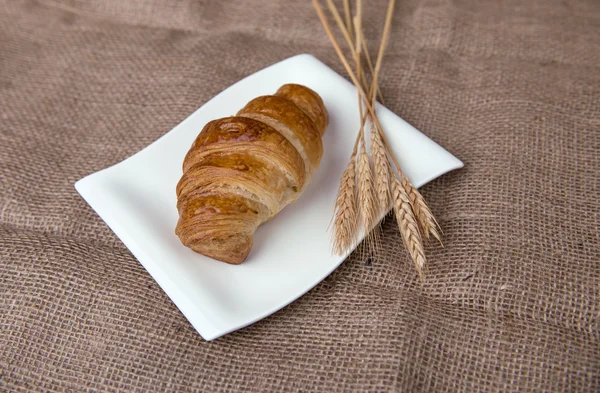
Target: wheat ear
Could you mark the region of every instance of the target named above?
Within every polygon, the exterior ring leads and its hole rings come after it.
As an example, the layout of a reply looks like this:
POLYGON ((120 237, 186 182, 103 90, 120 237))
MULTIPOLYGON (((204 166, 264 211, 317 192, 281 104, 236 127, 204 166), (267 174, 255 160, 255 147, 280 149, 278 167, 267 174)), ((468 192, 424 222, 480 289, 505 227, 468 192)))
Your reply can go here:
POLYGON ((417 221, 424 237, 429 240, 431 235, 437 239, 442 244, 440 233, 440 227, 433 214, 427 205, 423 196, 410 182, 402 173, 402 185, 406 190, 414 210, 417 221))
POLYGON ((376 252, 379 245, 379 240, 378 233, 374 228, 377 216, 376 211, 376 205, 374 195, 374 188, 373 175, 369 156, 366 150, 363 136, 357 161, 358 169, 358 199, 359 210, 368 247, 371 251, 376 252))
POLYGON ((379 134, 375 129, 373 124, 371 122, 371 147, 374 164, 374 177, 379 213, 386 214, 390 206, 390 201, 391 197, 390 192, 390 178, 388 157, 387 156, 385 147, 379 134))
POLYGON ((356 203, 356 152, 354 152, 342 176, 336 199, 335 208, 335 215, 333 223, 333 230, 332 234, 333 240, 333 249, 336 254, 341 255, 345 251, 351 248, 356 243, 358 228, 358 213, 356 203))
POLYGON ((399 179, 394 176, 393 181, 393 193, 394 211, 402 238, 407 249, 415 265, 415 267, 421 279, 423 279, 426 262, 421 235, 419 234, 418 224, 414 215, 410 200, 407 193, 399 179))

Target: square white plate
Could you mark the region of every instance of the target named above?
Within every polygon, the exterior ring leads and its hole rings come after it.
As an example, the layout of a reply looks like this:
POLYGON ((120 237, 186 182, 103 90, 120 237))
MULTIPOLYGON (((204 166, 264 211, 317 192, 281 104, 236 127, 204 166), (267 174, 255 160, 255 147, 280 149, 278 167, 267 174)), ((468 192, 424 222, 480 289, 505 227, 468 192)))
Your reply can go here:
MULTIPOLYGON (((305 54, 290 58, 268 67, 236 83, 213 98, 172 130, 146 148, 120 163, 86 177, 75 184, 75 188, 123 242, 173 301, 204 339, 211 340, 260 320, 287 305, 308 291, 338 267, 346 257, 332 255, 327 231, 341 174, 347 164, 359 123, 356 89, 353 85, 314 57, 305 54), (324 137, 324 154, 320 167, 305 192, 297 202, 287 207, 271 221, 259 227, 255 235, 253 248, 246 262, 237 266, 215 261, 192 251, 182 245, 174 232, 178 217, 175 188, 182 174, 182 162, 195 137, 210 120, 234 114, 254 97, 273 93, 284 83, 299 83, 314 89, 323 99, 330 115, 330 123, 324 137)), ((463 166, 462 162, 387 109, 380 105, 378 112, 383 127, 408 177, 418 187, 449 171, 463 166)))

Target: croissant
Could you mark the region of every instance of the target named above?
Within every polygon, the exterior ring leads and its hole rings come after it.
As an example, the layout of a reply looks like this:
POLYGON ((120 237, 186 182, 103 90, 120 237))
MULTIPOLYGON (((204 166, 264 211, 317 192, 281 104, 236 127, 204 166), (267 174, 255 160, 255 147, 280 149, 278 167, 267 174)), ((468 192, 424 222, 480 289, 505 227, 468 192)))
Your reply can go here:
POLYGON ((252 247, 254 233, 259 225, 271 219, 286 206, 299 198, 319 165, 323 153, 322 138, 328 123, 328 114, 321 98, 316 92, 302 85, 285 84, 273 95, 259 97, 252 100, 234 116, 213 120, 206 125, 194 141, 183 162, 183 174, 176 188, 179 217, 175 232, 184 246, 211 258, 232 264, 240 264, 245 260, 252 247))

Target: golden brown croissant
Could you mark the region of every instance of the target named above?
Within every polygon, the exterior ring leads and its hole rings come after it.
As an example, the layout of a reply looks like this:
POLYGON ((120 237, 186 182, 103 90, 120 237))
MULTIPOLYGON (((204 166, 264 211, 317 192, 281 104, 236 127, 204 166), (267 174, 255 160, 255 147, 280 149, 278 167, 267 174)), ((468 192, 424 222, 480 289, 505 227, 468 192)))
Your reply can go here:
POLYGON ((179 219, 175 231, 184 245, 201 254, 229 263, 238 264, 244 261, 251 249, 253 233, 260 224, 269 220, 287 205, 295 201, 304 190, 314 172, 318 168, 323 151, 321 139, 328 123, 328 115, 322 100, 317 93, 306 87, 295 84, 285 84, 274 95, 258 97, 252 100, 235 116, 211 121, 205 126, 192 145, 183 162, 183 175, 177 186, 179 219))

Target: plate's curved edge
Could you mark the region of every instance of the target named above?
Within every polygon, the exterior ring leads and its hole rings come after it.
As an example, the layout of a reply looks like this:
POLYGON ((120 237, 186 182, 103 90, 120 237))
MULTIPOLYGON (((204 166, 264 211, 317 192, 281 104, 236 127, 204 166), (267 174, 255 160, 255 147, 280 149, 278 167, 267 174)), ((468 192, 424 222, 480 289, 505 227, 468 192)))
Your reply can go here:
POLYGON ((343 254, 338 262, 320 278, 312 284, 293 296, 290 300, 285 302, 250 320, 241 324, 235 326, 222 333, 220 333, 211 338, 207 338, 203 335, 206 340, 210 341, 218 338, 251 325, 261 320, 274 314, 288 306, 313 289, 335 271, 348 257, 354 250, 352 249, 343 254))
POLYGON ((456 157, 450 153, 448 153, 452 158, 452 164, 449 165, 436 172, 435 174, 431 174, 428 178, 419 182, 415 182, 414 186, 417 188, 420 188, 432 181, 446 174, 455 170, 460 169, 464 167, 464 163, 456 157))
POLYGON ((113 218, 114 215, 110 213, 105 209, 100 201, 107 197, 103 193, 93 190, 90 181, 91 175, 78 181, 74 185, 75 189, 81 196, 123 243, 137 260, 157 283, 181 312, 194 328, 204 339, 208 341, 220 334, 220 329, 211 323, 209 319, 205 317, 205 311, 193 304, 183 292, 179 290, 178 286, 163 271, 150 255, 146 254, 133 238, 127 235, 127 231, 123 230, 118 220, 113 218))

